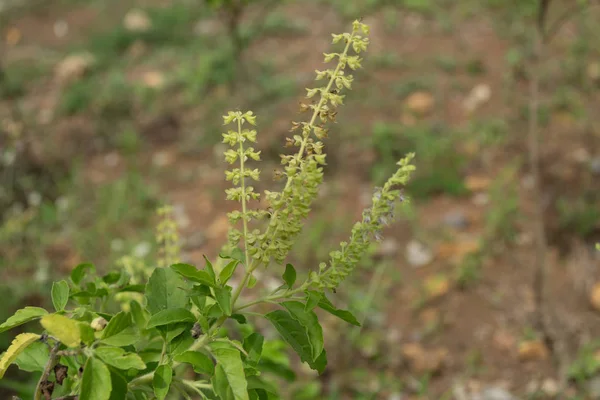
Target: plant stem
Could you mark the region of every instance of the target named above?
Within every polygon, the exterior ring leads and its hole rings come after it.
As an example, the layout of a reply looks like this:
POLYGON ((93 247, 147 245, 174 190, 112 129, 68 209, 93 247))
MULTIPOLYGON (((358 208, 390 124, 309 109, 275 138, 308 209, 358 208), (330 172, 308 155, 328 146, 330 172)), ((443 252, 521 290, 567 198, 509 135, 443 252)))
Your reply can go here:
POLYGON ((44 370, 37 384, 35 393, 34 400, 41 400, 42 392, 42 386, 48 379, 50 373, 56 364, 59 356, 57 354, 60 346, 60 342, 56 342, 52 349, 51 348, 50 356, 47 362, 44 370))

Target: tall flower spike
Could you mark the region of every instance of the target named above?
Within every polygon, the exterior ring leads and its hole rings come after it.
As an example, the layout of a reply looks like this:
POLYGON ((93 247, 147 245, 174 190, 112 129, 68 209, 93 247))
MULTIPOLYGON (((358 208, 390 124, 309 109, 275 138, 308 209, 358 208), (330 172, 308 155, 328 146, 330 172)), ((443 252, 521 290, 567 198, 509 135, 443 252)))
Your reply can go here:
POLYGON ((396 201, 407 201, 401 190, 394 189, 394 187, 406 184, 415 168, 411 163, 415 153, 411 153, 397 163, 399 167, 393 176, 389 178, 382 188, 376 188, 372 200, 372 207, 363 211, 362 221, 354 224, 349 242, 341 242, 339 250, 331 252, 329 264, 321 263, 318 272, 312 272, 309 278, 311 285, 315 286, 320 289, 329 289, 334 290, 356 267, 359 261, 368 250, 370 239, 381 240, 381 231, 394 217, 394 208, 396 201))
POLYGON ((162 267, 167 267, 180 261, 180 252, 179 237, 176 223, 173 217, 173 208, 167 205, 159 208, 157 212, 161 219, 157 227, 156 240, 159 246, 159 252, 158 265, 162 267))
POLYGON ((226 180, 232 182, 233 187, 226 190, 227 200, 237 201, 241 203, 241 211, 237 210, 227 214, 232 227, 229 231, 228 235, 229 247, 235 247, 244 238, 245 244, 246 266, 249 262, 248 243, 252 243, 256 240, 255 235, 248 230, 248 223, 253 219, 260 218, 267 213, 263 211, 248 210, 247 204, 249 200, 259 200, 260 194, 255 192, 252 186, 247 185, 247 178, 258 182, 261 172, 257 169, 248 169, 246 163, 249 158, 256 161, 260 161, 260 151, 256 151, 253 147, 247 146, 247 143, 256 143, 257 132, 253 129, 243 128, 247 121, 251 126, 256 126, 256 117, 251 110, 245 113, 231 111, 223 117, 225 125, 234 124, 237 129, 228 131, 222 134, 224 143, 228 144, 231 148, 224 152, 225 159, 229 164, 233 164, 237 161, 239 166, 225 171, 226 180), (243 231, 233 228, 241 219, 243 231))
POLYGON ((333 34, 333 43, 343 42, 346 46, 341 53, 324 53, 325 62, 337 60, 336 68, 316 72, 316 80, 328 79, 327 85, 321 87, 307 89, 307 98, 318 98, 310 104, 301 103, 301 111, 313 111, 309 122, 293 122, 291 131, 299 132, 286 140, 289 147, 299 147, 295 155, 282 155, 282 162, 287 179, 284 189, 280 192, 267 192, 266 197, 273 211, 266 231, 259 235, 254 245, 250 249, 250 254, 257 262, 266 265, 273 259, 279 263, 283 263, 310 210, 311 205, 317 195, 319 186, 323 179, 323 167, 326 157, 321 140, 327 136, 326 122, 335 121, 338 106, 343 104, 344 96, 341 91, 351 88, 353 77, 344 71, 347 66, 352 70, 360 68, 362 59, 357 55, 349 55, 351 48, 357 54, 365 50, 369 42, 368 38, 361 36, 368 34, 368 27, 357 20, 353 26, 353 33, 333 34))

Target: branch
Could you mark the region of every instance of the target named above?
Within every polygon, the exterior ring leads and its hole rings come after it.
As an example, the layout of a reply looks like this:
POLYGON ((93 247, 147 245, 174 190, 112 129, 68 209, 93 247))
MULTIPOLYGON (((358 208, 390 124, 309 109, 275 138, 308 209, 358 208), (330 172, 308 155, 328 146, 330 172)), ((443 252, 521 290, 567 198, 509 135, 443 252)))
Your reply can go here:
POLYGON ((36 389, 34 400, 41 400, 42 390, 42 386, 47 382, 49 375, 51 371, 54 367, 57 362, 58 356, 58 351, 61 343, 57 341, 50 351, 50 356, 41 377, 37 384, 36 389))
POLYGON ((547 43, 551 41, 553 37, 557 34, 565 23, 571 18, 577 14, 585 10, 588 6, 591 7, 600 5, 600 3, 592 3, 582 4, 578 2, 576 4, 564 11, 562 15, 557 18, 547 31, 542 31, 542 37, 543 43, 547 43))

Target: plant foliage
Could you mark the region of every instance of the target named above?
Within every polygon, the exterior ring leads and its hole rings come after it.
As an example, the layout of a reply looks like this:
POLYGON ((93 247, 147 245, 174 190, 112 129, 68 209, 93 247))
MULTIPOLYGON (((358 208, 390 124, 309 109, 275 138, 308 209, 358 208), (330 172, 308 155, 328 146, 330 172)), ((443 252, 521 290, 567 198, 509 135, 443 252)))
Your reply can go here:
POLYGON ((44 332, 20 334, 0 360, 0 375, 13 363, 23 370, 43 372, 35 393, 35 400, 61 397, 85 400, 164 399, 175 393, 207 399, 239 400, 276 399, 280 397, 268 378, 274 373, 288 379, 294 376, 280 356, 282 350, 253 329, 250 319, 260 315, 271 323, 286 343, 313 369, 322 374, 327 365, 327 355, 316 309, 320 309, 354 325, 361 325, 349 311, 337 309, 327 298, 326 292, 334 291, 355 268, 373 239, 380 240, 382 228, 393 219, 395 202, 405 200, 398 187, 406 184, 412 171, 412 153, 398 163, 397 171, 373 194, 372 203, 352 229, 350 238, 304 279, 300 279, 294 267, 289 263, 282 267, 317 195, 326 159, 322 139, 328 135, 328 123, 335 121, 338 107, 344 100, 343 91, 352 87, 353 77, 346 71, 359 69, 361 62, 360 54, 368 47, 368 27, 356 20, 351 33, 333 35, 333 44, 343 44, 342 52, 325 54, 325 62, 336 62, 333 68, 317 71, 317 80, 326 81, 323 86, 306 90, 308 99, 300 108, 308 116, 305 121, 293 122, 287 147, 296 149, 295 153, 282 156, 284 185, 280 191, 265 191, 264 196, 269 208, 258 210, 251 204, 262 197, 251 184, 260 178, 260 171, 251 164, 260 160, 260 152, 253 147, 257 140, 257 118, 252 112, 230 111, 223 120, 230 128, 222 137, 229 147, 224 158, 232 167, 225 174, 232 187, 226 190, 226 199, 240 203, 239 209, 228 214, 231 226, 227 248, 214 265, 207 258, 203 269, 179 262, 178 236, 169 208, 160 209, 161 221, 157 238, 161 248, 156 267, 148 271, 130 260, 123 260, 119 269, 101 275, 92 264, 83 264, 74 268, 69 279, 53 283, 51 294, 54 313, 34 306, 18 311, 0 326, 1 332, 38 319, 44 332), (282 285, 270 294, 245 303, 240 298, 242 291, 256 284, 255 270, 273 265, 281 269, 282 285), (234 340, 223 325, 229 320, 235 320, 245 334, 242 340, 234 340), (248 311, 259 303, 275 303, 275 309, 264 315, 248 311), (244 276, 235 287, 229 283, 238 269, 244 276))

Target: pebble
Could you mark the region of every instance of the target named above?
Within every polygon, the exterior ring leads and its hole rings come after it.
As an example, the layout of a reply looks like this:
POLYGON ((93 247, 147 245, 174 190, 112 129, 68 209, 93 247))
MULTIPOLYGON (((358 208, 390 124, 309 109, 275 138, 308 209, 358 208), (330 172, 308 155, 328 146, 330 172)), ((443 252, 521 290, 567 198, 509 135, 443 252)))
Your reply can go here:
POLYGON ((202 231, 198 231, 186 236, 184 244, 184 248, 187 250, 196 249, 202 247, 206 240, 206 236, 205 235, 202 231))
POLYGON ((591 399, 600 399, 600 377, 595 377, 591 379, 590 379, 587 384, 588 395, 589 395, 591 399))
POLYGON ((478 193, 473 196, 472 201, 476 206, 484 206, 488 204, 489 202, 489 195, 486 193, 478 193))
POLYGON ((377 252, 381 257, 388 258, 394 257, 398 252, 398 244, 396 240, 395 239, 387 238, 382 241, 377 252))
POLYGON ((593 174, 598 175, 600 175, 600 157, 594 157, 590 162, 590 168, 593 174))
POLYGON ((468 219, 463 211, 459 210, 455 210, 446 214, 443 219, 443 223, 448 226, 452 228, 457 230, 461 230, 467 228, 469 224, 468 219))
POLYGON ((123 25, 127 30, 135 32, 143 32, 147 31, 151 28, 152 24, 151 20, 148 16, 143 10, 137 9, 131 9, 126 15, 123 21, 123 25))
POLYGON ((517 398, 503 388, 495 387, 491 387, 493 388, 488 388, 483 391, 480 396, 479 400, 518 400, 517 398))
POLYGON ((541 389, 546 395, 551 396, 556 396, 559 392, 559 385, 557 381, 551 378, 547 378, 542 382, 541 389))
POLYGON ((414 267, 421 267, 426 265, 433 261, 434 257, 433 252, 427 247, 421 243, 415 240, 411 240, 406 247, 406 259, 409 264, 414 267))
POLYGON ((184 229, 188 227, 189 226, 191 222, 185 210, 185 206, 182 204, 176 204, 173 208, 174 219, 175 219, 178 228, 184 229))
POLYGON ((95 57, 90 53, 82 53, 80 54, 72 54, 63 59, 56 67, 54 72, 56 80, 62 83, 71 82, 80 78, 91 69, 95 61, 95 57))

